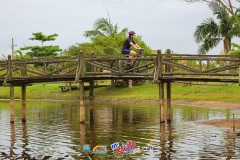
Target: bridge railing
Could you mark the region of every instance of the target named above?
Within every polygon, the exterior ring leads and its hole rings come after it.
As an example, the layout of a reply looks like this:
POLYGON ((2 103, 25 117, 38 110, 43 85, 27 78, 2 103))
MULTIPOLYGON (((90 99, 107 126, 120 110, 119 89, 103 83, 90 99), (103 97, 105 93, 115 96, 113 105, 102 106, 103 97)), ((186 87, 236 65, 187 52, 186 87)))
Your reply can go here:
POLYGON ((164 81, 172 80, 201 81, 228 81, 239 82, 239 71, 240 61, 239 57, 228 55, 200 55, 178 54, 171 54, 170 49, 166 54, 162 54, 159 49, 157 54, 153 54, 139 55, 135 57, 136 61, 135 67, 131 69, 127 68, 128 57, 121 55, 84 55, 82 51, 79 56, 65 57, 43 58, 12 60, 10 55, 6 61, 0 61, 0 81, 5 84, 10 83, 21 84, 38 82, 61 81, 77 81, 82 79, 87 81, 105 79, 145 79, 157 81, 161 80, 164 81))
POLYGON ((162 74, 162 78, 173 77, 183 78, 188 79, 194 79, 198 80, 200 79, 208 81, 214 80, 218 79, 223 81, 225 80, 227 81, 233 79, 233 81, 237 81, 235 80, 239 78, 239 73, 240 61, 239 57, 238 57, 231 55, 198 55, 178 54, 162 54, 160 59, 162 59, 162 63, 166 68, 162 74))

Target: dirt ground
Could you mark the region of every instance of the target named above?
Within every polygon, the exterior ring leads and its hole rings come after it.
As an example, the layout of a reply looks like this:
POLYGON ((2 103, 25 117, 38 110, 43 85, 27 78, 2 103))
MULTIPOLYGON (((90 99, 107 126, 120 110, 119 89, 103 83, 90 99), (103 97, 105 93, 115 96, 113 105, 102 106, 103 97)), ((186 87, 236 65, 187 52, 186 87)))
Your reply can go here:
MULTIPOLYGON (((197 122, 196 123, 205 125, 209 125, 217 127, 222 127, 227 128, 233 130, 233 119, 215 119, 217 120, 212 120, 197 122)), ((235 130, 239 130, 240 128, 240 118, 236 118, 238 119, 234 119, 235 125, 235 130)))

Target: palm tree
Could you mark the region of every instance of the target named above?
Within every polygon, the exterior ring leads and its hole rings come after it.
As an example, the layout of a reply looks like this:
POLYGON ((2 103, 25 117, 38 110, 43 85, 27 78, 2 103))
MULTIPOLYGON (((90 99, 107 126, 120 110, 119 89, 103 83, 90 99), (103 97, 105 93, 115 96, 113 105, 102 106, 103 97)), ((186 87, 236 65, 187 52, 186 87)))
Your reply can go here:
POLYGON ((216 2, 210 2, 208 5, 211 10, 213 11, 213 15, 216 15, 216 20, 217 18, 218 22, 214 21, 214 19, 213 18, 209 18, 205 20, 199 25, 197 26, 195 31, 194 34, 195 41, 198 43, 202 43, 199 47, 199 51, 198 49, 199 54, 205 54, 211 49, 215 47, 223 40, 224 48, 224 52, 229 52, 231 49, 231 40, 234 36, 238 36, 239 34, 238 27, 236 23, 233 18, 233 17, 229 16, 229 15, 225 8, 218 3, 216 2))
POLYGON ((126 34, 128 30, 127 28, 122 29, 118 34, 118 28, 119 28, 117 24, 113 25, 111 22, 109 15, 108 14, 108 18, 99 18, 99 19, 95 21, 93 28, 94 28, 93 30, 85 31, 84 37, 85 36, 86 38, 90 37, 89 38, 95 37, 100 35, 101 36, 109 37, 122 36, 126 36, 126 34))

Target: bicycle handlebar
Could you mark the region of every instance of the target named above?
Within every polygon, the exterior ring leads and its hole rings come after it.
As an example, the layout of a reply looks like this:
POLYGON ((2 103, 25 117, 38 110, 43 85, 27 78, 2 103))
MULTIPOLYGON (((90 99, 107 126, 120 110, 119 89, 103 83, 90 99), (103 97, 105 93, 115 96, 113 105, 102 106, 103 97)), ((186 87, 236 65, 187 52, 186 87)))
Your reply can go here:
POLYGON ((141 54, 145 51, 144 50, 142 47, 139 51, 140 55, 141 54))

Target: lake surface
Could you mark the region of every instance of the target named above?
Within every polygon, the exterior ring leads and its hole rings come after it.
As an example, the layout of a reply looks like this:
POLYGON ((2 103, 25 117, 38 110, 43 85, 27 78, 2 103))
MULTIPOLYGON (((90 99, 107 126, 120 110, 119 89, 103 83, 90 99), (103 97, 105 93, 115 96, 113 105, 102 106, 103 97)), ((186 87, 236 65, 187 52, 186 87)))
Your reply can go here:
POLYGON ((35 159, 39 160, 46 159, 114 159, 158 159, 162 160, 177 159, 215 160, 236 159, 240 159, 240 138, 229 138, 227 135, 227 129, 197 124, 194 122, 211 119, 221 119, 232 118, 233 112, 236 117, 240 117, 240 110, 218 109, 187 106, 172 106, 173 118, 172 123, 159 124, 159 105, 146 103, 122 103, 94 102, 95 110, 94 123, 90 123, 89 106, 88 101, 86 104, 86 124, 79 124, 79 101, 27 101, 27 123, 21 123, 21 101, 15 101, 15 123, 10 125, 9 101, 2 101, 0 104, 0 159, 35 159), (111 144, 119 144, 118 141, 128 146, 132 141, 136 144, 132 148, 135 152, 116 154, 111 148, 111 144), (93 154, 92 152, 95 146, 104 146, 107 150, 107 154, 93 154), (83 147, 90 147, 90 151, 83 147))

